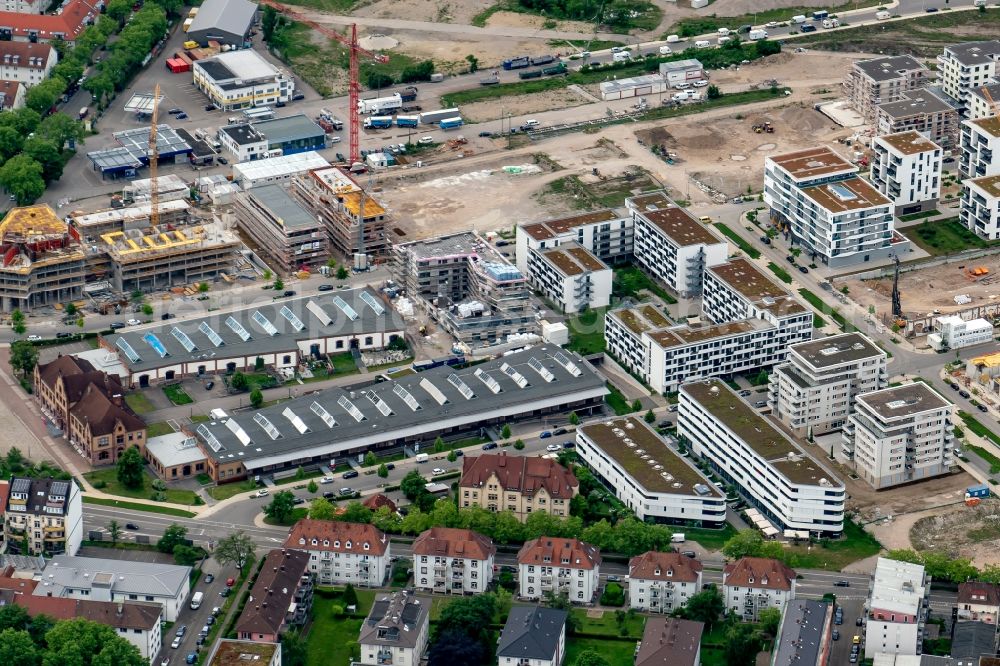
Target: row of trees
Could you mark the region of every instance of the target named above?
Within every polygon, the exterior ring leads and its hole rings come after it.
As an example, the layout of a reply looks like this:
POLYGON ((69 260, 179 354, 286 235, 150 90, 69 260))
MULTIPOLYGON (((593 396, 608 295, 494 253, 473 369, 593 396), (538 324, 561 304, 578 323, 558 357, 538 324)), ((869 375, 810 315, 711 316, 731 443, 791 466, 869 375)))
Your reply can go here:
POLYGON ((987 564, 981 570, 974 566, 969 558, 955 558, 948 554, 931 551, 918 552, 910 549, 891 550, 886 556, 891 559, 924 565, 926 574, 937 580, 946 580, 958 583, 974 580, 1000 584, 1000 565, 994 564, 987 564))
POLYGON ((82 124, 63 113, 52 114, 43 119, 42 114, 48 111, 65 89, 66 85, 64 79, 55 76, 29 89, 27 106, 21 109, 0 112, 0 183, 21 205, 33 202, 43 193, 47 183, 60 179, 67 156, 63 152, 68 142, 82 140, 84 135, 82 124), (57 88, 58 92, 50 99, 47 91, 57 88))
POLYGON ((585 21, 626 31, 634 26, 636 20, 646 14, 654 12, 656 8, 651 2, 631 0, 612 0, 608 1, 590 0, 518 0, 517 4, 524 9, 541 14, 549 18, 585 21))

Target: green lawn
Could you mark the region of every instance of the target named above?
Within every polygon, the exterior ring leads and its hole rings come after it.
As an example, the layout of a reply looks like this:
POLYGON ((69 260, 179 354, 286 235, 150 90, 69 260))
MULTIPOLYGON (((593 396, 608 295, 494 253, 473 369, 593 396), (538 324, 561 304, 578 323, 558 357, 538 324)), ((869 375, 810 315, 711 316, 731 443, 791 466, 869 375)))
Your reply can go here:
POLYGON ((141 392, 134 392, 126 395, 125 400, 126 404, 137 414, 140 415, 154 410, 154 406, 145 394, 141 392))
POLYGON ((147 438, 149 438, 166 435, 175 432, 173 428, 167 422, 158 422, 147 425, 147 438))
POLYGON ((157 513, 179 517, 192 518, 198 515, 192 512, 174 508, 134 502, 93 497, 84 494, 83 499, 83 503, 115 507, 126 509, 157 513))
POLYGON ((752 246, 736 232, 722 222, 713 225, 741 250, 751 258, 756 259, 761 256, 760 252, 752 246))
POLYGON ((792 282, 792 276, 784 269, 773 262, 769 262, 768 267, 777 277, 785 283, 790 285, 792 282))
POLYGON ((1000 473, 1000 459, 985 448, 970 444, 966 444, 963 448, 972 451, 990 465, 990 474, 995 474, 1000 473))
MULTIPOLYGON (((117 471, 114 467, 87 473, 83 476, 96 488, 103 482, 104 486, 98 489, 108 494, 131 498, 148 500, 154 492, 151 483, 154 477, 148 472, 144 470, 143 485, 140 489, 130 489, 123 486, 118 480, 116 475, 117 471)), ((196 502, 197 496, 193 491, 184 489, 172 488, 168 484, 166 492, 166 502, 193 506, 196 502)))
POLYGON ((807 289, 802 288, 797 291, 808 303, 821 312, 829 316, 840 326, 843 331, 854 330, 854 328, 838 310, 832 309, 814 293, 807 289))
POLYGON ((696 542, 704 548, 708 550, 720 550, 725 543, 732 537, 736 535, 737 531, 728 523, 721 529, 683 528, 677 528, 677 531, 684 533, 687 540, 696 542))
MULTIPOLYGON (((579 633, 588 635, 597 634, 610 637, 621 637, 614 610, 606 610, 600 618, 587 617, 587 608, 575 608, 571 611, 580 622, 581 629, 579 633)), ((645 616, 637 614, 630 619, 625 619, 629 638, 641 639, 645 622, 645 616)))
POLYGON ((195 401, 183 390, 180 385, 172 385, 168 386, 164 386, 162 390, 169 400, 176 406, 191 404, 195 401))
POLYGON ((628 639, 612 639, 580 638, 568 635, 566 643, 566 656, 563 663, 569 665, 575 664, 580 653, 588 649, 596 651, 608 662, 609 666, 633 666, 636 640, 628 639))
POLYGON ((344 375, 357 373, 358 369, 351 352, 346 352, 339 354, 333 354, 328 357, 333 367, 329 375, 344 375))
POLYGON ((821 317, 817 314, 814 313, 813 324, 814 328, 820 329, 826 326, 827 322, 821 317))
POLYGON ((606 404, 614 411, 616 415, 621 416, 632 413, 631 405, 620 391, 609 382, 605 383, 610 392, 605 398, 606 404))
POLYGON ((569 343, 566 348, 582 355, 588 355, 605 351, 604 324, 604 316, 607 308, 597 308, 587 310, 566 320, 566 324, 569 330, 569 343))
POLYGON ((252 492, 257 488, 257 484, 252 480, 246 480, 237 482, 214 486, 207 489, 208 494, 213 498, 220 501, 234 496, 244 492, 252 492))
POLYGON ((965 424, 967 428, 978 436, 988 439, 998 446, 1000 446, 1000 437, 970 414, 962 410, 957 413, 965 424))
POLYGON ((557 39, 548 41, 548 45, 558 48, 568 45, 584 50, 591 51, 596 51, 610 49, 616 46, 622 46, 626 45, 622 42, 611 40, 561 40, 557 39))
POLYGON ((959 222, 957 218, 944 221, 924 222, 918 225, 903 229, 903 233, 920 247, 932 255, 950 254, 967 249, 988 247, 990 243, 970 231, 959 222))
POLYGON ((905 215, 902 215, 898 218, 902 221, 913 221, 925 218, 932 217, 939 215, 941 213, 936 209, 905 215))
POLYGON ((295 507, 287 521, 280 521, 273 520, 269 517, 264 517, 264 522, 269 525, 282 526, 291 526, 308 516, 308 509, 304 507, 295 507))
POLYGON ((613 295, 622 298, 637 298, 640 291, 644 290, 654 294, 668 304, 676 304, 677 300, 637 266, 626 266, 613 270, 613 295))
POLYGON ((853 562, 878 554, 882 549, 881 544, 860 526, 852 521, 845 520, 844 537, 838 540, 822 540, 817 544, 813 544, 811 550, 807 545, 789 546, 785 548, 786 553, 785 562, 793 568, 806 568, 839 571, 853 562))
MULTIPOLYGON (((326 599, 317 594, 314 598, 312 612, 313 620, 307 636, 307 647, 306 666, 348 666, 351 662, 352 645, 356 645, 363 621, 362 617, 334 617, 332 607, 340 600, 326 599)), ((358 590, 359 602, 364 591, 358 590)))

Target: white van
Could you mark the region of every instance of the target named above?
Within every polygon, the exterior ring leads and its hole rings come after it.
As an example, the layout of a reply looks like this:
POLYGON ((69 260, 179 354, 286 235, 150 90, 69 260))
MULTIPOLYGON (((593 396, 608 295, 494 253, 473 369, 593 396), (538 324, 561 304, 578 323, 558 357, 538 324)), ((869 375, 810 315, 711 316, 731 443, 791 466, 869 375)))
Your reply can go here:
POLYGON ((672 101, 679 102, 687 101, 689 98, 689 93, 684 91, 679 92, 675 93, 671 96, 672 101))
POLYGON ((424 463, 428 462, 429 458, 428 454, 424 453, 420 453, 415 456, 415 463, 424 463))
POLYGON ((876 13, 876 20, 887 20, 891 18, 890 12, 884 10, 876 13))
POLYGON ((697 40, 695 43, 695 47, 700 49, 711 48, 712 46, 711 42, 707 40, 697 40))
POLYGON ((717 44, 722 45, 731 40, 732 39, 728 36, 718 37, 717 44))
POLYGON ((621 51, 613 54, 613 62, 628 62, 631 60, 631 56, 629 52, 625 51, 621 51))
POLYGON ((797 15, 792 17, 792 22, 796 24, 800 24, 804 23, 808 20, 806 16, 804 15, 797 15))
POLYGON ((659 47, 659 54, 662 55, 669 55, 672 53, 672 49, 669 46, 666 45, 659 47))
POLYGON ((731 31, 727 28, 723 27, 723 28, 718 28, 717 33, 720 37, 724 37, 729 35, 731 31))
POLYGON ((668 35, 666 41, 669 43, 676 43, 680 41, 681 41, 679 36, 675 34, 670 34, 672 35, 668 35))

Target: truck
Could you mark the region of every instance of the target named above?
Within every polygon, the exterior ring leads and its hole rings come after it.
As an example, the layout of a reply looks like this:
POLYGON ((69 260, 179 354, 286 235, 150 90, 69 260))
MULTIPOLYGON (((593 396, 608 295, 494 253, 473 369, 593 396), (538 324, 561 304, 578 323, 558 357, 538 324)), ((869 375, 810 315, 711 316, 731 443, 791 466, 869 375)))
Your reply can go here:
POLYGON ((319 118, 328 122, 332 126, 334 130, 339 131, 343 129, 343 122, 333 115, 333 113, 327 109, 324 108, 320 110, 319 118))
POLYGON ((768 37, 767 31, 762 29, 753 29, 748 34, 748 39, 751 41, 757 41, 765 39, 768 37))
POLYGON ((442 73, 433 73, 430 78, 431 83, 432 82, 440 82, 444 80, 444 74, 442 73))
POLYGON ((197 610, 200 606, 203 600, 204 596, 203 592, 199 591, 195 592, 191 599, 190 604, 190 608, 193 610, 197 610))
POLYGON ((550 76, 554 75, 563 74, 567 72, 567 68, 566 63, 560 62, 555 65, 548 67, 542 69, 542 74, 546 76, 550 76))
POLYGON ((450 118, 442 119, 439 124, 440 129, 445 130, 456 129, 462 126, 464 123, 463 118, 455 116, 450 118))
POLYGON ((529 71, 519 72, 519 78, 523 80, 536 78, 540 78, 542 75, 542 70, 533 70, 529 71))
POLYGON ((383 129, 390 128, 393 123, 393 116, 372 116, 365 119, 363 126, 366 129, 383 129))
POLYGON ((458 108, 451 108, 434 111, 424 112, 420 113, 420 124, 435 124, 446 118, 456 117, 460 115, 458 108))
POLYGON ((614 62, 618 63, 623 62, 631 62, 631 54, 627 51, 620 51, 622 52, 613 53, 612 57, 614 62))
POLYGON ((83 119, 87 116, 89 112, 89 108, 85 106, 81 108, 78 114, 79 119, 83 119))
POLYGON ((686 539, 684 533, 673 533, 670 538, 671 543, 683 543, 686 539))
POLYGON ((482 86, 498 85, 499 81, 498 77, 494 76, 490 76, 486 78, 480 79, 479 84, 482 86))
POLYGON ((357 112, 364 115, 373 114, 380 114, 402 108, 403 100, 400 93, 395 93, 389 96, 358 101, 358 107, 357 112))
POLYGON ((415 456, 415 462, 419 464, 420 463, 424 463, 428 462, 429 458, 428 454, 424 453, 420 453, 415 456))
POLYGON ((530 58, 530 64, 533 66, 547 65, 555 61, 557 59, 551 55, 543 55, 545 56, 533 57, 530 58))
POLYGON ((399 127, 417 127, 419 124, 419 116, 410 116, 396 115, 396 125, 399 127))
POLYGON ((415 101, 417 97, 418 89, 414 86, 409 86, 397 94, 401 94, 401 98, 404 103, 415 101))
POLYGON ((504 70, 511 70, 529 67, 531 63, 529 56, 521 56, 519 57, 511 58, 503 61, 502 66, 504 70))
POLYGON ((792 17, 791 21, 795 24, 800 24, 804 23, 809 19, 804 15, 797 15, 792 17))

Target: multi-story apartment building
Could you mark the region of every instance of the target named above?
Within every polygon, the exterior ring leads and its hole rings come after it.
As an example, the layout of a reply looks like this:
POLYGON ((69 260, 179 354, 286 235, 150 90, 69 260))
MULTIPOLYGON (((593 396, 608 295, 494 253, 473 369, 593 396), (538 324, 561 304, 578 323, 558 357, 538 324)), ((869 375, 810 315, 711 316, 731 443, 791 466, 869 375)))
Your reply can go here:
POLYGON ((804 251, 832 267, 846 266, 890 257, 905 251, 905 239, 893 233, 893 203, 857 175, 858 168, 825 146, 765 158, 764 202, 770 207, 772 220, 791 235, 792 242, 801 245, 804 251))
POLYGON ((250 591, 250 595, 235 624, 234 630, 239 640, 269 643, 279 642, 282 634, 289 629, 302 626, 310 617, 313 597, 313 576, 309 569, 310 554, 299 550, 275 549, 268 553, 250 591))
POLYGON ((26 85, 17 81, 4 80, 0 80, 0 110, 16 110, 25 107, 26 85))
POLYGON ((671 326, 664 316, 651 306, 629 307, 609 312, 605 319, 606 349, 628 368, 641 376, 658 392, 673 392, 684 381, 716 376, 725 376, 772 366, 785 360, 788 345, 812 338, 812 312, 745 258, 707 268, 704 277, 702 308, 706 323, 671 326))
POLYGON ((350 584, 355 586, 378 587, 384 584, 390 567, 390 543, 387 535, 371 525, 336 521, 302 519, 294 525, 284 543, 285 548, 309 552, 309 573, 314 576, 319 585, 350 584))
POLYGON ((13 476, 10 481, 4 515, 3 529, 7 552, 25 555, 75 555, 81 545, 83 532, 82 500, 80 491, 75 483, 68 481, 13 476))
POLYGON ((950 148, 958 144, 960 114, 953 101, 934 87, 925 87, 906 93, 897 101, 880 104, 876 111, 875 129, 878 136, 911 131, 916 131, 944 148, 950 148))
POLYGON ((995 175, 964 180, 963 184, 959 213, 959 219, 969 230, 986 239, 1000 239, 1000 175, 995 175))
POLYGON ((787 666, 791 664, 798 666, 825 666, 829 665, 833 641, 834 605, 825 601, 809 599, 796 599, 787 604, 780 625, 770 666, 787 666))
POLYGON ((5 0, 4 4, 0 4, 0 10, 7 12, 26 14, 40 14, 45 12, 47 7, 46 3, 41 0, 5 0))
POLYGON ((880 104, 894 102, 900 99, 904 93, 924 86, 933 79, 934 73, 911 55, 882 57, 854 62, 845 80, 844 84, 850 104, 864 119, 866 123, 871 123, 875 120, 877 108, 880 104))
POLYGON ((1000 174, 1000 116, 993 115, 983 118, 963 121, 961 125, 960 148, 958 159, 958 167, 961 178, 965 179, 996 175, 1000 174))
POLYGON ((697 220, 685 210, 673 204, 654 210, 635 211, 634 215, 635 225, 634 255, 637 262, 652 275, 663 282, 674 292, 684 297, 691 297, 701 293, 705 268, 723 263, 727 260, 728 244, 710 231, 708 226, 697 220))
POLYGON ((463 457, 462 476, 459 481, 459 504, 461 508, 478 507, 493 511, 510 511, 522 522, 533 512, 544 512, 554 516, 569 517, 570 502, 579 492, 579 482, 570 470, 551 459, 527 456, 509 456, 502 453, 463 457))
POLYGON ((649 551, 643 554, 630 559, 628 576, 629 586, 629 608, 647 612, 669 613, 684 606, 689 598, 701 590, 703 577, 702 573, 703 567, 701 562, 677 552, 649 551))
POLYGON ((71 446, 94 465, 114 465, 127 448, 135 446, 142 450, 145 445, 147 428, 145 422, 133 413, 125 402, 122 391, 109 394, 103 386, 91 383, 87 386, 78 402, 70 409, 68 439, 71 446))
POLYGON ((721 380, 686 383, 680 387, 677 434, 686 438, 695 455, 705 458, 716 471, 737 488, 738 492, 781 530, 801 531, 824 536, 839 536, 843 531, 845 492, 844 485, 835 475, 806 453, 743 400, 721 380))
POLYGON ((278 185, 266 185, 239 193, 234 198, 237 226, 259 253, 263 254, 270 266, 284 276, 300 270, 326 264, 330 254, 328 234, 321 221, 295 201, 284 188, 278 185))
POLYGON ((394 275, 405 288, 408 296, 413 299, 454 338, 473 349, 506 343, 508 339, 527 333, 537 333, 539 326, 531 307, 529 284, 524 274, 489 243, 474 232, 461 232, 456 234, 392 246, 395 253, 394 275))
POLYGON ((935 332, 927 336, 928 346, 937 351, 947 351, 992 342, 994 334, 994 327, 991 321, 981 318, 966 320, 957 315, 946 315, 935 318, 934 323, 935 332))
POLYGON ((565 594, 571 603, 591 603, 598 591, 601 555, 596 547, 574 538, 560 538, 543 536, 526 542, 519 551, 517 557, 519 573, 519 596, 528 599, 540 599, 548 591, 558 596, 565 594))
POLYGON ((901 133, 875 137, 872 142, 873 151, 870 178, 874 187, 893 202, 896 216, 934 209, 940 196, 942 157, 942 148, 914 130, 901 133))
POLYGON ((954 406, 923 382, 914 382, 857 396, 853 413, 843 431, 843 450, 853 456, 857 475, 878 489, 926 479, 948 473, 953 463, 951 442, 953 426, 949 418, 954 406))
POLYGON ((1000 610, 1000 586, 995 583, 976 581, 971 581, 958 584, 957 615, 959 620, 996 624, 1000 610))
POLYGON ((498 666, 562 666, 565 657, 566 643, 565 631, 568 614, 566 610, 547 608, 536 606, 518 606, 511 608, 497 646, 497 654, 498 666))
POLYGON ((706 527, 721 527, 725 522, 726 508, 724 495, 689 462, 672 451, 655 431, 639 418, 628 417, 620 419, 590 423, 577 429, 577 453, 582 460, 640 520, 679 524, 695 522, 706 527))
POLYGON ((486 591, 493 576, 495 547, 489 538, 468 529, 434 527, 423 532, 414 540, 412 548, 415 587, 431 592, 455 594, 480 594, 486 591))
POLYGON ((845 425, 857 395, 881 389, 888 384, 887 354, 861 333, 853 332, 791 345, 788 350, 788 362, 774 368, 769 385, 769 402, 774 416, 780 419, 800 437, 819 434, 840 429, 845 425))
POLYGON ((337 253, 351 259, 357 254, 380 256, 385 255, 390 251, 390 242, 386 232, 391 217, 382 204, 367 191, 344 170, 335 167, 312 170, 292 180, 290 193, 324 224, 329 235, 331 246, 337 253))
POLYGON ((12 208, 0 223, 0 250, 3 254, 3 261, 0 267, 0 311, 11 312, 16 309, 26 312, 35 307, 50 306, 78 300, 83 296, 84 274, 84 253, 78 237, 48 204, 12 208))
POLYGON ((416 599, 410 591, 405 590, 377 597, 359 633, 360 658, 357 663, 363 666, 419 666, 428 643, 430 604, 416 599))
POLYGON ((700 652, 704 623, 685 619, 658 617, 651 617, 646 620, 643 634, 635 655, 635 666, 700 666, 700 652))
POLYGON ((224 52, 206 59, 198 60, 192 65, 193 83, 202 92, 220 109, 228 111, 260 106, 270 106, 280 102, 289 102, 294 94, 294 79, 285 71, 275 67, 251 48, 224 52))
POLYGON ((942 54, 938 56, 938 79, 944 93, 956 101, 963 110, 963 115, 968 118, 971 90, 992 82, 996 74, 996 62, 1000 55, 1000 41, 977 41, 946 46, 942 54))
POLYGON ((30 87, 44 80, 49 74, 58 61, 58 54, 53 46, 47 43, 40 43, 5 41, 0 41, 0 79, 20 82, 30 87))
POLYGON ((996 106, 997 102, 1000 101, 1000 83, 992 83, 970 89, 969 102, 966 110, 966 114, 969 119, 979 119, 997 115, 996 106))
POLYGON ((723 576, 723 595, 726 609, 746 621, 755 621, 759 619, 760 611, 767 608, 776 608, 783 611, 786 604, 795 599, 796 581, 796 572, 779 561, 774 559, 751 557, 744 557, 725 566, 723 576))
POLYGON ((924 566, 879 557, 872 578, 865 610, 865 634, 864 655, 866 659, 872 659, 876 653, 886 653, 898 655, 921 655, 923 631, 928 611, 924 604, 929 594, 931 579, 925 575, 924 566))
MULTIPOLYGON (((515 240, 515 259, 518 269, 525 274, 529 273, 528 260, 532 250, 539 251, 553 248, 565 243, 576 243, 608 264, 622 263, 633 251, 633 219, 629 216, 622 216, 610 209, 606 209, 573 216, 517 226, 515 240)), ((501 240, 496 244, 507 243, 501 240)))
MULTIPOLYGON (((51 6, 42 0, 37 0, 38 8, 24 13, 18 10, 0 11, 0 32, 5 40, 20 42, 45 42, 62 41, 72 45, 85 28, 94 23, 100 15, 100 7, 86 0, 70 0, 61 6, 58 13, 43 13, 51 6)), ((8 0, 8 2, 17 2, 17 0, 8 0)))
POLYGON ((579 312, 586 309, 607 307, 610 301, 612 286, 612 269, 582 246, 574 242, 565 242, 556 247, 544 250, 529 250, 527 275, 532 285, 551 301, 562 312, 568 314, 579 312))

